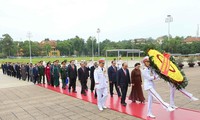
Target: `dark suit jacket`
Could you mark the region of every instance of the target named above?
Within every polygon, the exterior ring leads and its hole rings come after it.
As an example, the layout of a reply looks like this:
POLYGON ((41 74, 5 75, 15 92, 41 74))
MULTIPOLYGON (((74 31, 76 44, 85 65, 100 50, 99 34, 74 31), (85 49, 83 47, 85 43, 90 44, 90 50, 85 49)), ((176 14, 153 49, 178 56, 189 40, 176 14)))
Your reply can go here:
POLYGON ((70 64, 68 66, 68 72, 69 78, 76 79, 77 77, 77 68, 75 64, 74 66, 74 70, 70 64))
POLYGON ((131 83, 130 80, 130 76, 128 68, 126 71, 126 76, 122 68, 118 70, 117 73, 117 82, 118 86, 122 86, 127 85, 131 83))
POLYGON ((87 76, 87 79, 89 77, 89 73, 90 69, 89 67, 85 67, 87 76))
POLYGON ((29 65, 26 65, 25 67, 26 69, 26 71, 29 75, 29 65))
POLYGON ((111 81, 115 83, 116 81, 117 83, 117 67, 113 68, 113 66, 110 66, 108 69, 108 73, 109 81, 111 81))
POLYGON ((33 74, 34 76, 38 76, 39 73, 38 68, 34 67, 33 70, 33 74))
POLYGON ((87 68, 85 66, 84 68, 84 72, 83 69, 80 67, 78 70, 78 80, 80 80, 82 82, 87 80, 88 78, 87 72, 87 68))
POLYGON ((90 78, 93 79, 94 79, 94 73, 95 67, 93 65, 90 69, 90 78))

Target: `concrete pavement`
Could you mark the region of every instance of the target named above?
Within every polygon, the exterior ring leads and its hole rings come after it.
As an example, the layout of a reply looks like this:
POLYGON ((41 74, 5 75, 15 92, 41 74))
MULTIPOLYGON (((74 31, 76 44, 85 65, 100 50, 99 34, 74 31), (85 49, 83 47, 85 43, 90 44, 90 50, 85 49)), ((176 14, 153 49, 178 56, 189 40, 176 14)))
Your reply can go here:
POLYGON ((20 81, 15 78, 9 77, 1 74, 3 73, 1 71, 0 76, 0 120, 78 120, 76 119, 85 120, 140 120, 137 118, 121 113, 111 110, 108 109, 102 112, 98 110, 96 105, 65 95, 34 85, 32 83, 24 81, 20 81))

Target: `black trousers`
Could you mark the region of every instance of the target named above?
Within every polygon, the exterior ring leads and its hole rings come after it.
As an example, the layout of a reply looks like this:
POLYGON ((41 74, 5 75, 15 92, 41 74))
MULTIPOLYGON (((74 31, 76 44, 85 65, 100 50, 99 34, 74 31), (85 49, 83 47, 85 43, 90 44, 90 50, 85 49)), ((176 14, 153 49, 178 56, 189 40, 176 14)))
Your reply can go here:
POLYGON ((45 75, 44 74, 40 74, 39 77, 39 83, 43 82, 44 85, 45 83, 45 75), (43 81, 42 82, 42 80, 43 80, 43 81))
POLYGON ((76 78, 68 78, 70 79, 69 83, 70 82, 69 84, 69 88, 70 90, 72 86, 73 91, 76 91, 76 78))
POLYGON ((121 93, 116 83, 117 82, 113 82, 111 83, 110 84, 110 94, 113 95, 114 94, 113 92, 113 88, 114 86, 117 92, 118 96, 121 96, 121 93))
POLYGON ((16 77, 16 71, 13 71, 12 74, 13 77, 16 77))
POLYGON ((4 74, 7 74, 7 69, 4 69, 4 74))
POLYGON ((28 80, 29 82, 30 77, 29 73, 27 73, 28 80))
POLYGON ((17 75, 17 77, 20 81, 21 77, 20 71, 17 71, 16 73, 17 75))
POLYGON ((87 81, 86 79, 86 90, 88 90, 87 81))
POLYGON ((128 85, 124 84, 125 85, 120 85, 121 91, 122 92, 121 103, 125 103, 125 101, 127 93, 128 85))
POLYGON ((38 75, 35 75, 34 78, 34 84, 36 84, 36 82, 39 83, 38 80, 38 75))
POLYGON ((3 72, 2 70, 3 74, 5 74, 5 70, 6 69, 2 68, 3 72))
POLYGON ((87 88, 87 84, 86 86, 87 82, 87 80, 82 80, 80 81, 81 83, 81 94, 85 94, 87 92, 85 92, 87 88))
POLYGON ((94 78, 89 78, 91 79, 91 83, 90 90, 93 91, 95 86, 95 83, 94 78))
POLYGON ((52 74, 51 77, 50 82, 51 86, 54 86, 54 76, 52 74))

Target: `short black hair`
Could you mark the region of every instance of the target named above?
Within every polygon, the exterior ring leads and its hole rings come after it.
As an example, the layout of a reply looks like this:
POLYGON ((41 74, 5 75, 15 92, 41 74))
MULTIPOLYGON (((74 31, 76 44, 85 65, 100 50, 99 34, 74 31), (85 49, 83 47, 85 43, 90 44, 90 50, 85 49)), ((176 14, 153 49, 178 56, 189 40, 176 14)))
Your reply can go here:
POLYGON ((123 65, 122 66, 124 66, 125 63, 126 65, 126 62, 125 62, 121 64, 123 65))
POLYGON ((110 62, 113 63, 116 61, 114 60, 112 61, 110 62))
POLYGON ((70 63, 73 61, 75 60, 71 60, 70 63))
POLYGON ((136 63, 135 66, 135 67, 142 64, 139 63, 136 63))

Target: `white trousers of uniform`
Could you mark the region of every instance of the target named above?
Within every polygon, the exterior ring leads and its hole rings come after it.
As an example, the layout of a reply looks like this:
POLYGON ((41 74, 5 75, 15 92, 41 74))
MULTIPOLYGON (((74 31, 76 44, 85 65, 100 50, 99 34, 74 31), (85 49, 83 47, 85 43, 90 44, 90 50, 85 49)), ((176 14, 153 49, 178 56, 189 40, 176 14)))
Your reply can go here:
POLYGON ((166 110, 168 108, 169 104, 163 101, 159 94, 156 92, 154 88, 151 88, 147 90, 148 92, 148 104, 147 115, 152 114, 152 108, 153 98, 156 99, 166 110))
MULTIPOLYGON (((174 99, 176 88, 173 84, 169 83, 170 87, 170 106, 175 106, 174 99)), ((179 89, 180 92, 190 99, 194 96, 193 95, 185 90, 186 89, 179 89)))
POLYGON ((97 97, 97 102, 98 108, 103 108, 101 107, 105 106, 107 97, 108 96, 108 92, 107 88, 99 88, 101 89, 96 89, 97 97))

